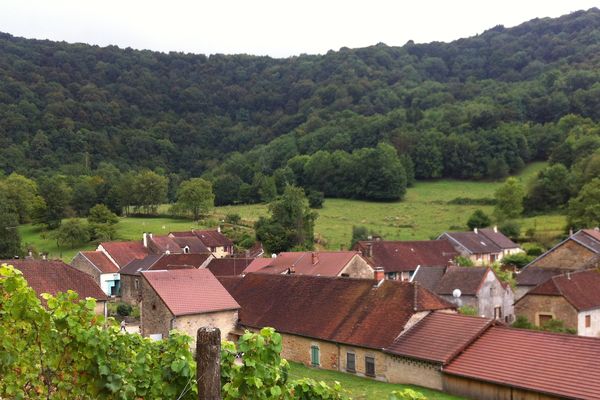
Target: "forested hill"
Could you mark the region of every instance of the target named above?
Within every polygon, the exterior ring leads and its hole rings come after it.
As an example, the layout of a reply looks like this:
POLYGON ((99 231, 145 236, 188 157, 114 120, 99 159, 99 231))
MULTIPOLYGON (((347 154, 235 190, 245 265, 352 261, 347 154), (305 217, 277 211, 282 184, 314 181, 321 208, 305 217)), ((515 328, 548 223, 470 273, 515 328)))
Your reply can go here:
MULTIPOLYGON (((295 182, 336 196, 369 197, 368 193, 344 193, 342 188, 328 185, 355 149, 374 148, 382 141, 391 144, 401 156, 404 170, 413 170, 417 178, 449 176, 461 178, 501 177, 534 159, 546 159, 566 138, 571 128, 585 120, 572 118, 560 125, 560 118, 572 114, 591 119, 584 124, 594 125, 600 118, 600 10, 595 8, 554 19, 536 19, 513 28, 495 27, 477 36, 448 43, 408 44, 394 48, 382 44, 360 49, 343 48, 321 56, 307 55, 282 59, 244 55, 200 55, 143 51, 18 38, 0 33, 0 170, 33 175, 58 171, 68 175, 92 172, 102 162, 110 162, 121 170, 148 168, 180 178, 205 175, 215 179, 223 175, 251 185, 257 174, 295 182), (311 166, 308 156, 320 150, 327 151, 319 155, 322 166, 311 166)), ((386 148, 376 157, 388 157, 386 148)))

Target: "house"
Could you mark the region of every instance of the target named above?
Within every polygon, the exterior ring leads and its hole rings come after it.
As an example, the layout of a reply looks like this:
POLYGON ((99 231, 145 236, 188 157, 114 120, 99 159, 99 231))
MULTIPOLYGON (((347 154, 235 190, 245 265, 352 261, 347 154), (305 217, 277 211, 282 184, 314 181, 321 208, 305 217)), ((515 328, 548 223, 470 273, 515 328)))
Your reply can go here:
POLYGON ((81 251, 72 259, 70 266, 93 277, 100 286, 106 295, 113 297, 118 295, 120 291, 120 278, 118 265, 109 259, 105 253, 98 251, 81 251))
POLYGON ((516 399, 548 400, 555 399, 600 399, 600 369, 597 364, 600 359, 600 339, 564 334, 560 334, 496 326, 491 326, 468 345, 447 365, 443 368, 444 378, 443 390, 448 393, 467 398, 493 400, 516 399))
POLYGON ((248 258, 242 258, 229 257, 225 258, 213 258, 205 267, 210 270, 213 275, 217 277, 224 276, 236 276, 241 275, 254 259, 248 258))
POLYGON ((164 270, 188 268, 203 268, 214 258, 210 252, 201 254, 151 254, 142 259, 135 259, 125 266, 120 270, 121 284, 121 300, 132 305, 137 305, 141 299, 142 294, 141 287, 141 272, 152 270, 164 270))
POLYGON ((174 239, 177 239, 189 237, 197 237, 202 243, 205 246, 211 251, 216 258, 222 258, 228 256, 232 256, 234 253, 234 245, 231 240, 221 233, 220 227, 215 230, 195 230, 183 232, 171 232, 168 236, 174 239))
POLYGON ((244 273, 255 272, 273 274, 289 274, 323 276, 336 276, 372 279, 374 276, 374 270, 360 253, 356 251, 321 251, 317 252, 282 252, 275 257, 270 259, 258 259, 247 267, 244 273), (263 264, 263 260, 271 260, 267 263, 263 264))
POLYGON ((533 324, 540 326, 549 321, 554 319, 562 321, 566 327, 577 331, 577 335, 600 337, 600 269, 575 272, 567 272, 561 275, 554 276, 531 290, 515 303, 515 310, 517 315, 526 317, 533 324))
POLYGON ((507 237, 498 231, 497 227, 490 228, 476 228, 472 231, 466 232, 445 232, 438 237, 438 239, 447 239, 461 255, 468 258, 476 265, 487 265, 500 261, 505 256, 523 252, 521 248, 507 237))
MULTIPOLYGON (((220 281, 240 305, 238 329, 258 330, 264 327, 274 327, 282 336, 282 357, 311 366, 350 373, 390 381, 390 357, 383 350, 391 345, 403 331, 435 310, 453 312, 454 307, 416 283, 385 280, 350 279, 338 277, 325 277, 306 275, 290 275, 251 273, 242 277, 220 277, 220 281)), ((419 368, 406 362, 405 368, 410 369, 416 374, 419 368)))
POLYGON ((510 286, 500 281, 492 269, 488 267, 463 267, 452 266, 448 267, 441 267, 419 268, 410 281, 417 282, 438 295, 459 307, 466 306, 474 308, 478 315, 510 323, 514 321, 514 294, 510 286))
POLYGON ((149 270, 141 272, 142 301, 140 306, 141 334, 156 339, 161 339, 168 336, 170 331, 175 329, 183 332, 195 339, 198 328, 205 326, 220 328, 223 338, 227 338, 229 332, 235 328, 238 318, 239 305, 208 269, 185 268, 170 270, 149 270))
MULTIPOLYGON (((80 271, 66 264, 59 260, 38 260, 30 259, 28 260, 8 260, 0 261, 0 264, 6 264, 11 265, 22 272, 23 276, 29 285, 40 297, 43 292, 55 295, 59 292, 67 293, 68 289, 78 293, 80 300, 89 297, 96 299, 96 305, 95 312, 100 315, 106 315, 106 305, 108 298, 99 285, 91 276, 80 271)), ((46 300, 40 298, 43 304, 46 304, 46 300)))
POLYGON ((409 280, 413 273, 420 267, 428 267, 447 266, 455 257, 459 255, 449 241, 445 240, 403 241, 385 241, 378 239, 373 240, 363 241, 356 242, 354 249, 360 252, 369 262, 375 268, 383 268, 387 279, 398 280, 409 280))
POLYGON ((189 236, 174 237, 170 235, 162 236, 155 236, 151 233, 143 233, 143 241, 144 247, 148 248, 150 253, 155 254, 194 254, 209 253, 210 251, 199 238, 190 233, 189 236))
POLYGON ((553 276, 559 275, 568 271, 578 271, 588 269, 600 268, 600 232, 596 229, 584 229, 578 231, 559 243, 549 250, 539 256, 527 265, 523 267, 516 277, 517 282, 516 295, 517 300, 534 287, 546 281, 553 276))

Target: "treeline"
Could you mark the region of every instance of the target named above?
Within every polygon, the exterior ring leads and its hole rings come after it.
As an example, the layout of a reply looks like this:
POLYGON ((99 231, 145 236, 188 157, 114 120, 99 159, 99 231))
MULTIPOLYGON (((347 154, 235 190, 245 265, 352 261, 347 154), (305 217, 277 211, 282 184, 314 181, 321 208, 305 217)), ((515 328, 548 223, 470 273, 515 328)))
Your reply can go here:
MULTIPOLYGON (((495 27, 478 36, 449 43, 413 44, 393 48, 382 44, 366 48, 334 50, 322 56, 305 55, 283 59, 239 55, 235 56, 164 53, 23 39, 0 33, 0 169, 36 178, 56 173, 67 176, 90 175, 107 163, 121 171, 150 169, 170 178, 169 197, 179 181, 205 175, 217 177, 223 172, 222 163, 241 161, 252 168, 247 172, 227 172, 252 186, 256 174, 272 177, 295 156, 340 150, 352 155, 361 148, 375 149, 381 141, 393 145, 402 160, 410 156, 417 179, 444 177, 473 178, 500 177, 514 171, 530 160, 547 158, 567 137, 557 122, 569 113, 596 121, 600 120, 600 43, 600 10, 593 9, 553 19, 537 19, 512 28, 495 27)), ((371 189, 354 188, 344 197, 370 197, 371 189)))

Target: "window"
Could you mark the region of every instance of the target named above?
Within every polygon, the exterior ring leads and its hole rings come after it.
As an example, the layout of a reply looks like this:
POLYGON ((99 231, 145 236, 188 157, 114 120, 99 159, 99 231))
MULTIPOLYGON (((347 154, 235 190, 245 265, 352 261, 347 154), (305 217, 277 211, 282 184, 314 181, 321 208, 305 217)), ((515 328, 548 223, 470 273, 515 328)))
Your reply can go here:
POLYGON ((350 372, 355 372, 356 358, 356 357, 355 353, 348 352, 346 358, 347 363, 346 368, 347 371, 350 372))
POLYGON ((365 375, 373 377, 375 377, 375 359, 372 357, 367 357, 369 356, 365 357, 365 375))
POLYGON ((542 314, 540 313, 538 317, 539 319, 539 326, 543 326, 545 325, 553 319, 553 316, 550 314, 542 314))
POLYGON ((498 306, 499 307, 494 307, 494 319, 502 319, 502 308, 498 306))
POLYGON ((319 358, 319 347, 315 345, 314 345, 312 346, 311 347, 311 365, 314 366, 318 366, 320 365, 319 358))
POLYGON ((585 318, 585 327, 587 328, 591 327, 591 315, 586 315, 585 318))
POLYGON ((139 280, 137 279, 135 279, 134 283, 134 287, 137 291, 139 288, 139 280))

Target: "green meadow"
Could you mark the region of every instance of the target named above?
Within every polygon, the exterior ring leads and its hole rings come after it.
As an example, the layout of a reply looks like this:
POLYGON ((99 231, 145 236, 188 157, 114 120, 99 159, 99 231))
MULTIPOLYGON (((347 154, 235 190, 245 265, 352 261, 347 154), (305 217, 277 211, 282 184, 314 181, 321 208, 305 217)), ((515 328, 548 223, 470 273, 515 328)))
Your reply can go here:
MULTIPOLYGON (((491 215, 494 206, 484 205, 469 205, 447 204, 452 200, 458 198, 480 199, 493 198, 495 191, 503 182, 478 181, 438 180, 417 183, 407 191, 405 199, 400 202, 376 202, 342 199, 326 199, 323 208, 317 211, 319 215, 315 228, 315 233, 322 248, 331 249, 347 248, 350 241, 352 225, 363 225, 389 240, 420 240, 434 238, 442 232, 451 229, 466 229, 466 221, 477 208, 491 215)), ((267 206, 263 204, 216 207, 210 217, 199 224, 189 220, 160 217, 154 218, 121 218, 118 227, 118 240, 140 239, 143 232, 151 232, 157 235, 179 230, 213 227, 228 214, 239 214, 245 225, 250 225, 260 217, 267 214, 267 206)), ((33 225, 22 225, 20 229, 23 243, 31 245, 38 251, 48 252, 51 257, 70 261, 79 250, 96 248, 96 245, 92 243, 74 248, 59 248, 51 233, 33 225)), ((519 219, 522 234, 533 227, 539 234, 549 237, 559 236, 565 229, 565 216, 558 214, 553 214, 519 219)), ((532 163, 517 176, 525 183, 546 165, 544 163, 532 163)), ((165 213, 168 207, 163 205, 160 210, 165 213)))

